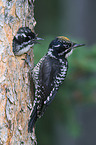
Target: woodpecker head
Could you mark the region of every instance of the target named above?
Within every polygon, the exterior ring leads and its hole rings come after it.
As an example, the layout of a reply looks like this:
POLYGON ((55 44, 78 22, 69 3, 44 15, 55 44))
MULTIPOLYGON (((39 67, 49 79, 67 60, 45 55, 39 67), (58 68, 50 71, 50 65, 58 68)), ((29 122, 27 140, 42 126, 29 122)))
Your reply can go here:
POLYGON ((40 42, 36 41, 39 40, 43 40, 43 39, 36 36, 38 35, 31 31, 32 30, 28 27, 20 27, 22 28, 18 28, 20 29, 18 30, 16 35, 14 36, 12 45, 13 47, 13 51, 14 55, 21 55, 27 52, 30 48, 31 47, 35 44, 40 42))
POLYGON ((35 43, 38 43, 37 40, 41 40, 43 39, 36 36, 38 35, 31 31, 32 30, 28 27, 22 27, 20 28, 19 29, 17 32, 16 36, 14 36, 19 42, 21 44, 24 42, 29 42, 27 41, 31 40, 35 43))
POLYGON ((86 45, 84 44, 78 44, 71 42, 67 37, 61 36, 57 36, 59 37, 55 37, 57 38, 51 42, 49 46, 49 51, 48 52, 50 56, 55 56, 57 58, 67 58, 72 52, 75 48, 86 45))

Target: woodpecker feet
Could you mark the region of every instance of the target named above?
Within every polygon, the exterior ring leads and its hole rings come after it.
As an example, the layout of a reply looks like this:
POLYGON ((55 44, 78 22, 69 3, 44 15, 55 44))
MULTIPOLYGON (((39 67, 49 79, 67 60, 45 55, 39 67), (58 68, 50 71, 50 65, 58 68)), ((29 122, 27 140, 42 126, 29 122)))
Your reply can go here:
POLYGON ((30 62, 31 58, 30 60, 30 54, 29 56, 26 52, 26 59, 21 59, 25 61, 25 64, 26 62, 28 66, 32 69, 33 69, 31 63, 30 64, 31 60, 30 62))

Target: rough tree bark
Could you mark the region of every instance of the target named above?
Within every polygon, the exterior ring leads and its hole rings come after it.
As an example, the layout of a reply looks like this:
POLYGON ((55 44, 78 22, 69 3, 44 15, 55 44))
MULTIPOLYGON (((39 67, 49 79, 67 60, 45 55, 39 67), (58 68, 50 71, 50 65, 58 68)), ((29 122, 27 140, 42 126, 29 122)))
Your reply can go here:
MULTIPOLYGON (((12 48, 12 40, 14 35, 16 35, 18 28, 22 26, 27 26, 33 30, 36 23, 34 19, 34 7, 33 5, 34 1, 30 0, 0 0, 0 145, 22 145, 20 144, 28 145, 35 144, 36 140, 34 134, 28 134, 28 121, 30 113, 30 110, 28 106, 29 106, 31 102, 30 95, 30 90, 28 76, 29 67, 23 62, 25 61, 20 59, 25 58, 25 54, 21 56, 17 57, 13 55, 12 48)), ((32 56, 31 58, 33 61, 33 52, 31 51, 30 55, 32 56)))

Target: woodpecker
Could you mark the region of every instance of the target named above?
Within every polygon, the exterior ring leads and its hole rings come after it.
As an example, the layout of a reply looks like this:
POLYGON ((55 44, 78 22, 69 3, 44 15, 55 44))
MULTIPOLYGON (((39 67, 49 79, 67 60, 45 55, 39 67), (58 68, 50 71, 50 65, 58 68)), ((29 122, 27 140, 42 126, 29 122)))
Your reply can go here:
POLYGON ((42 116, 43 116, 44 113, 49 104, 51 103, 55 96, 58 90, 60 85, 61 85, 65 78, 67 73, 68 67, 68 63, 67 58, 72 52, 75 48, 85 45, 83 44, 77 44, 72 42, 66 37, 62 36, 58 36, 50 43, 47 54, 43 57, 41 59, 37 64, 32 71, 32 76, 34 81, 35 87, 35 97, 33 105, 33 108, 28 125, 28 132, 32 133, 36 120, 42 116))
POLYGON ((14 35, 12 46, 13 46, 13 51, 14 55, 21 55, 27 52, 28 50, 29 52, 30 46, 31 48, 34 44, 38 43, 37 40, 44 40, 42 38, 38 38, 37 36, 38 35, 31 31, 31 29, 29 27, 23 27, 19 28, 19 29, 17 33, 15 37, 14 35))

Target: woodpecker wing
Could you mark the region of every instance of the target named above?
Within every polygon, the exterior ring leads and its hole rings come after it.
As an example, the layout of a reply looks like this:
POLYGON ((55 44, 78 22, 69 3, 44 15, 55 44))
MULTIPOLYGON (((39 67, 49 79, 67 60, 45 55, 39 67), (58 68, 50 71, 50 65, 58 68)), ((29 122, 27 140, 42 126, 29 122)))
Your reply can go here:
POLYGON ((68 68, 67 64, 67 60, 64 60, 64 63, 60 62, 60 60, 53 58, 47 55, 42 58, 33 70, 33 76, 32 74, 35 83, 35 87, 36 89, 35 94, 34 107, 33 111, 31 115, 31 118, 28 125, 28 131, 31 132, 32 132, 32 129, 38 117, 40 118, 44 113, 48 105, 51 103, 55 96, 57 92, 60 85, 66 76, 67 68, 68 68))
MULTIPOLYGON (((37 100, 40 100, 36 102, 39 104, 36 106, 39 106, 38 109, 39 107, 38 111, 39 115, 43 115, 45 111, 47 106, 51 103, 55 96, 60 85, 64 79, 64 77, 63 75, 63 79, 61 79, 62 77, 61 75, 61 78, 60 77, 59 75, 63 73, 61 73, 62 69, 62 65, 59 60, 56 59, 49 56, 47 56, 42 63, 40 67, 38 81, 39 79, 38 86, 39 86, 37 90, 40 90, 37 93, 37 100), (39 99, 38 97, 39 95, 39 99)), ((66 72, 68 70, 65 70, 65 74, 66 72)))
POLYGON ((42 97, 45 102, 47 98, 50 94, 51 92, 51 91, 55 86, 54 87, 55 83, 54 85, 55 82, 54 81, 56 77, 58 74, 59 72, 60 74, 60 63, 57 59, 57 61, 53 59, 55 58, 50 58, 48 55, 42 63, 40 68, 39 77, 39 83, 41 91, 43 92, 42 97))

